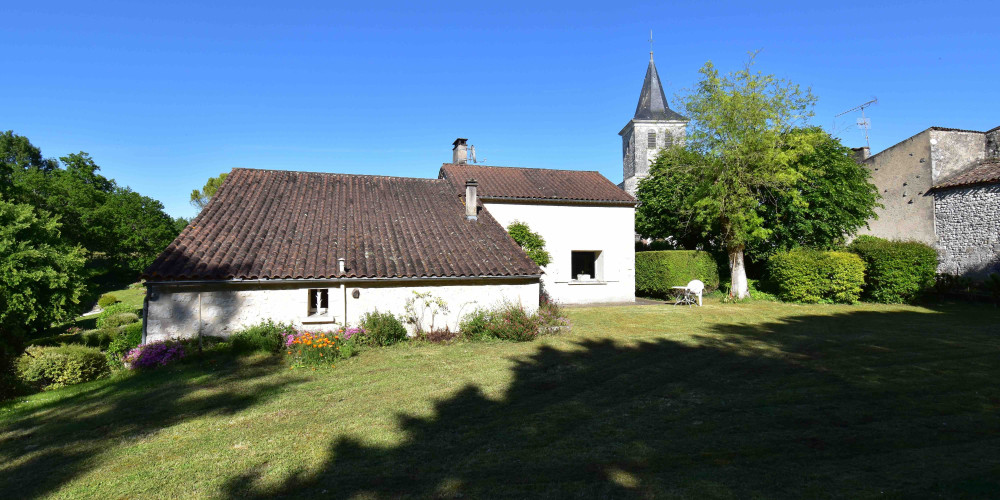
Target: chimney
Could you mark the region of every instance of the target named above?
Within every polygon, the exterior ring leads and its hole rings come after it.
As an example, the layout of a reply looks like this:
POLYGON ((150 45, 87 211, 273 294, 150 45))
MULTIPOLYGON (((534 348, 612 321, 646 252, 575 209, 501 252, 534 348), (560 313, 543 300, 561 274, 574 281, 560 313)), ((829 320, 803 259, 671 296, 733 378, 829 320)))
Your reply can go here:
POLYGON ((861 163, 870 157, 870 147, 858 147, 856 148, 851 148, 856 162, 861 163))
POLYGON ((453 144, 453 164, 466 164, 468 155, 467 150, 467 138, 457 138, 453 144))
POLYGON ((466 220, 477 220, 477 198, 478 200, 477 192, 478 182, 474 179, 469 179, 466 183, 466 193, 465 197, 466 209, 466 220))

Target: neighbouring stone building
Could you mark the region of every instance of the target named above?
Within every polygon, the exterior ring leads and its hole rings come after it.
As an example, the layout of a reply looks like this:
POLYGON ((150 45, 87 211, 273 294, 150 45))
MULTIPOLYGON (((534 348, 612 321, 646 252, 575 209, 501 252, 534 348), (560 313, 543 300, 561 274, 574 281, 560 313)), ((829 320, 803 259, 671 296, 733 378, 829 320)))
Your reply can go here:
POLYGON ((653 59, 653 53, 650 51, 650 59, 634 116, 619 133, 622 138, 623 172, 623 182, 618 186, 635 197, 639 181, 649 175, 649 167, 661 151, 674 145, 683 143, 686 132, 687 119, 669 108, 653 59))
POLYGON ((234 168, 207 206, 161 254, 143 274, 147 286, 143 342, 201 335, 224 336, 267 319, 322 331, 359 322, 363 314, 377 310, 403 316, 416 293, 429 293, 447 303, 447 311, 422 314, 421 327, 457 330, 463 317, 477 308, 490 308, 506 303, 519 305, 531 313, 538 308, 542 284, 553 299, 566 303, 634 301, 634 199, 596 172, 467 165, 465 138, 454 142, 452 163, 445 163, 436 179, 234 168), (553 262, 543 269, 530 260, 504 229, 513 220, 521 220, 545 238, 553 262))
POLYGON ((1000 126, 985 132, 932 127, 862 161, 872 174, 872 182, 879 188, 884 208, 877 210, 878 218, 869 222, 870 228, 859 233, 894 239, 908 239, 926 242, 939 251, 939 272, 977 277, 1000 271, 1000 145, 1000 126))

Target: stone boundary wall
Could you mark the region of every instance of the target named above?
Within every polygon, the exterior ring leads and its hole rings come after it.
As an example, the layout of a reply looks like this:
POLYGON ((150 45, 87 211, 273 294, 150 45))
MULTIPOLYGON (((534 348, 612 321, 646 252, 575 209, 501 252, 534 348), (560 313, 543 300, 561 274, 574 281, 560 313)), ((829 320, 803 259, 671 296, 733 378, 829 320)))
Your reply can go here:
POLYGON ((1000 184, 959 187, 934 191, 935 215, 935 229, 937 234, 940 263, 938 272, 981 278, 995 272, 1000 273, 1000 184))

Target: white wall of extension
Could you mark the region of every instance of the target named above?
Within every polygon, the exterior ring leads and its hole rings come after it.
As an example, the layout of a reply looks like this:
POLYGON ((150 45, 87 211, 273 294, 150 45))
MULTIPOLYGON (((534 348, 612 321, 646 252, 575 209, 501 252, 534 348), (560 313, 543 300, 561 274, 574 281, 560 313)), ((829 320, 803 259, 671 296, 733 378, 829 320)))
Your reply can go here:
MULTIPOLYGON (((447 327, 455 331, 463 317, 478 307, 492 307, 506 302, 521 305, 530 313, 538 309, 539 285, 537 279, 483 279, 479 280, 423 280, 404 283, 364 281, 347 282, 344 287, 337 281, 274 284, 258 283, 185 285, 151 283, 147 285, 149 302, 146 317, 146 341, 196 337, 200 331, 202 335, 225 337, 243 328, 269 319, 292 324, 301 329, 332 330, 344 324, 346 303, 346 324, 355 326, 364 314, 373 310, 387 311, 399 316, 404 315, 407 299, 414 297, 414 292, 429 293, 444 300, 449 312, 437 315, 425 314, 423 319, 424 329, 447 327), (316 289, 326 289, 329 303, 327 315, 309 316, 309 292, 316 289), (354 298, 355 289, 359 297, 354 298)), ((412 334, 413 326, 407 325, 412 334)))
POLYGON ((555 301, 567 304, 606 302, 635 302, 635 281, 634 272, 635 254, 634 207, 615 206, 503 203, 488 201, 483 205, 504 228, 516 220, 524 222, 535 232, 539 233, 546 241, 546 249, 552 257, 552 262, 544 268, 545 273, 542 278, 545 289, 555 301), (600 251, 597 274, 592 280, 581 281, 572 276, 571 255, 573 251, 600 251))

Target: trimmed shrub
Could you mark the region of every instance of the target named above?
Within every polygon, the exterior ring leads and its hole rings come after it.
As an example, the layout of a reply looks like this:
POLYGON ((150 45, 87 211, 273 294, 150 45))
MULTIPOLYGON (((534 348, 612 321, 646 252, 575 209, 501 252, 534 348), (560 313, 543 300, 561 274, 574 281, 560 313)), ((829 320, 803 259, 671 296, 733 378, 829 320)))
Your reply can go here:
POLYGON ((187 354, 183 342, 172 340, 149 343, 142 345, 130 350, 126 355, 124 359, 125 365, 131 369, 146 369, 158 366, 163 366, 171 362, 181 359, 187 354))
MULTIPOLYGON (((124 303, 119 302, 111 305, 104 309, 98 316, 96 320, 96 325, 98 329, 106 327, 105 326, 111 317, 126 313, 134 315, 136 319, 132 321, 138 321, 139 317, 139 309, 136 308, 124 303)), ((110 320, 113 324, 116 321, 121 321, 122 317, 115 320, 110 320)), ((124 324, 118 324, 113 327, 122 326, 124 324)))
POLYGON ((110 373, 105 356, 98 349, 77 345, 64 345, 55 347, 35 346, 28 347, 23 355, 18 359, 17 367, 20 378, 28 384, 43 390, 53 389, 73 384, 94 380, 110 373))
POLYGON ((114 338, 110 342, 105 352, 107 358, 110 366, 121 368, 124 356, 131 350, 136 348, 140 345, 142 337, 142 323, 135 323, 121 328, 114 338))
POLYGON ((140 319, 138 315, 132 312, 124 312, 111 315, 105 318, 101 325, 100 329, 113 329, 140 322, 140 319))
POLYGON ((261 323, 248 327, 233 334, 229 339, 231 349, 238 353, 246 353, 260 351, 278 353, 286 346, 286 337, 297 333, 292 325, 281 323, 276 323, 269 319, 261 323))
POLYGON ((667 250, 635 253, 635 284, 637 294, 655 297, 666 297, 673 293, 672 286, 684 286, 692 280, 697 279, 704 283, 706 292, 718 289, 720 282, 718 264, 709 252, 685 250, 667 250))
POLYGON ((114 304, 121 302, 115 294, 111 293, 107 293, 102 295, 101 296, 97 303, 100 308, 104 309, 114 304))
POLYGON ((865 263, 866 271, 863 298, 874 302, 889 303, 902 303, 913 302, 932 290, 936 281, 937 253, 930 245, 914 241, 893 241, 866 235, 858 237, 848 246, 848 250, 860 256, 865 263))
POLYGON ((848 252, 828 251, 820 251, 801 248, 775 254, 768 259, 768 269, 771 285, 783 301, 810 303, 826 302, 843 303, 855 303, 859 299, 864 282, 864 262, 856 255, 848 252))
POLYGON ((362 329, 358 334, 354 336, 355 341, 363 345, 372 346, 388 346, 406 340, 407 336, 406 328, 398 318, 390 313, 383 313, 378 310, 364 314, 360 322, 362 329))

